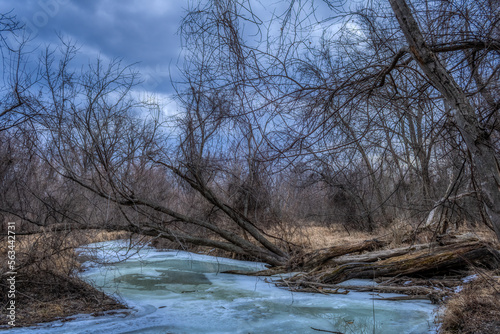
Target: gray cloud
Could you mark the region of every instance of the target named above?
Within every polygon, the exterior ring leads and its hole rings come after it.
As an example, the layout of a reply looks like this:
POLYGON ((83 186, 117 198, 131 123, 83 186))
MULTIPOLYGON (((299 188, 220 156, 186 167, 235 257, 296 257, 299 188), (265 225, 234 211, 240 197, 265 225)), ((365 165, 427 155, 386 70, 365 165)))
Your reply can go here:
POLYGON ((125 63, 139 63, 137 68, 144 73, 145 85, 147 89, 165 92, 171 89, 168 77, 168 65, 172 63, 171 70, 175 72, 175 67, 180 50, 180 42, 179 37, 176 33, 183 14, 182 6, 186 6, 186 2, 173 0, 87 0, 83 1, 71 0, 0 0, 0 11, 5 12, 12 10, 19 20, 26 25, 28 31, 36 36, 35 41, 42 44, 58 42, 58 34, 71 39, 78 44, 87 59, 93 59, 99 54, 104 57, 113 58, 118 57, 124 59, 125 63))

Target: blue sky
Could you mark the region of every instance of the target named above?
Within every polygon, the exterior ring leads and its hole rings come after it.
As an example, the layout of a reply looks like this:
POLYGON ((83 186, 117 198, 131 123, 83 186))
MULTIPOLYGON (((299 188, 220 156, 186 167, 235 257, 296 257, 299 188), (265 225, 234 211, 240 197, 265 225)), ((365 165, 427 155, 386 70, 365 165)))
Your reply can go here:
POLYGON ((80 59, 92 60, 99 56, 105 59, 122 58, 125 64, 139 63, 135 66, 142 75, 142 90, 166 95, 172 91, 169 70, 175 76, 176 67, 180 52, 180 37, 177 32, 181 19, 188 4, 187 0, 31 0, 0 0, 0 9, 3 13, 11 11, 34 37, 33 42, 43 48, 48 44, 57 44, 59 40, 58 34, 77 43, 80 48, 80 59))
MULTIPOLYGON (((84 63, 95 60, 98 56, 103 59, 122 58, 125 64, 138 63, 135 67, 141 74, 143 82, 138 89, 148 94, 153 93, 166 98, 173 93, 171 77, 175 80, 178 76, 177 66, 182 62, 180 37, 178 33, 179 26, 190 2, 196 0, 0 0, 0 12, 5 13, 11 11, 33 36, 33 43, 43 50, 47 44, 55 45, 59 43, 59 35, 76 43, 80 48, 79 62, 84 63)), ((252 6, 258 13, 275 8, 277 14, 282 13, 287 7, 287 2, 280 0, 255 0, 252 6)), ((322 14, 330 12, 322 1, 315 2, 323 7, 322 14)))

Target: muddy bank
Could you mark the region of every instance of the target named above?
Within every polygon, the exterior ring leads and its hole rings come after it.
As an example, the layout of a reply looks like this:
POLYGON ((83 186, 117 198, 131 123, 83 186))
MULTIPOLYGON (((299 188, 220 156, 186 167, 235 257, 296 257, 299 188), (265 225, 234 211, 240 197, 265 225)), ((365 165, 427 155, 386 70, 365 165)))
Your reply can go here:
MULTIPOLYGON (((119 310, 123 311, 126 307, 115 299, 103 293, 77 277, 66 277, 52 273, 44 273, 35 277, 24 274, 17 275, 16 280, 16 308, 15 321, 16 327, 31 326, 41 323, 50 322, 57 320, 70 321, 74 315, 81 314, 90 314, 94 316, 98 316, 105 313, 119 310)), ((0 293, 0 303, 5 306, 9 301, 7 298, 7 286, 2 283, 0 293)), ((2 316, 0 329, 8 329, 6 309, 2 309, 2 316)))

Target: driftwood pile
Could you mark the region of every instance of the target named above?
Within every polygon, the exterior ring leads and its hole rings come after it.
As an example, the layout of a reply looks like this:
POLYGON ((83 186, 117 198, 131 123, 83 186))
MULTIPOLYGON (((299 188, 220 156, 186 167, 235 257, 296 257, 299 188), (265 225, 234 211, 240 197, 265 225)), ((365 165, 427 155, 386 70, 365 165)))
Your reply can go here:
POLYGON ((427 298, 436 303, 452 292, 458 286, 463 284, 462 278, 468 274, 472 268, 481 269, 495 270, 500 268, 500 258, 499 245, 471 238, 449 238, 438 243, 422 244, 393 249, 377 250, 388 244, 378 240, 370 240, 357 244, 345 246, 337 246, 319 250, 306 255, 298 259, 293 259, 288 266, 276 267, 253 274, 256 275, 273 275, 289 272, 299 272, 288 278, 279 279, 276 284, 294 291, 345 294, 352 290, 357 291, 370 291, 376 293, 399 293, 409 295, 405 297, 394 297, 388 299, 414 299, 427 298), (379 284, 366 286, 338 284, 351 279, 372 279, 379 284))

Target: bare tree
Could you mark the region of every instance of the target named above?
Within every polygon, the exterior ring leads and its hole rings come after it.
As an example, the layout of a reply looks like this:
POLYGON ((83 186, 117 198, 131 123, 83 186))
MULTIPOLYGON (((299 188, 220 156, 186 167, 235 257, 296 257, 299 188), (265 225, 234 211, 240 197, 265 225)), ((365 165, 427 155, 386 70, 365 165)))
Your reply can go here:
POLYGON ((4 131, 13 128, 38 116, 38 113, 31 107, 32 97, 32 88, 35 86, 38 79, 37 67, 29 63, 29 59, 32 52, 29 48, 29 37, 24 32, 22 25, 18 22, 16 17, 8 13, 0 13, 0 50, 2 58, 2 79, 4 84, 0 92, 0 131, 4 131))
POLYGON ((181 29, 185 45, 184 79, 176 85, 178 101, 184 111, 176 119, 159 115, 157 106, 131 98, 139 76, 130 66, 123 66, 119 60, 98 60, 79 72, 70 66, 78 49, 71 43, 64 44, 60 54, 49 48, 44 52, 36 76, 28 76, 26 52, 18 52, 9 91, 5 96, 1 150, 15 142, 19 152, 30 152, 31 160, 22 160, 23 153, 6 154, 1 167, 5 187, 18 190, 18 196, 6 196, 2 211, 19 217, 36 228, 105 229, 137 233, 174 242, 216 248, 276 265, 285 264, 293 251, 291 244, 269 232, 286 217, 293 225, 309 220, 320 224, 319 217, 371 231, 396 219, 427 219, 446 203, 465 203, 466 198, 478 196, 475 187, 481 188, 480 198, 499 237, 498 106, 499 48, 498 17, 488 13, 499 9, 492 3, 413 2, 412 10, 403 0, 377 1, 351 12, 327 2, 333 15, 324 15, 300 0, 283 9, 283 14, 259 18, 251 3, 243 0, 201 1, 188 11, 181 29), (24 178, 24 173, 41 170, 40 179, 24 178), (8 164, 12 160, 23 161, 24 172, 8 164), (23 141, 13 141, 14 131, 23 131, 23 141), (85 210, 83 203, 91 204, 94 210, 85 210), (50 179, 58 181, 41 189, 50 179))
MULTIPOLYGON (((417 183, 420 190, 406 207, 420 203, 421 210, 430 210, 446 191, 447 186, 439 186, 438 171, 444 166, 440 156, 446 156, 458 147, 447 146, 445 137, 450 131, 450 118, 455 123, 470 150, 479 149, 472 157, 477 175, 496 175, 496 78, 498 74, 498 39, 496 7, 493 3, 451 3, 439 1, 428 3, 414 2, 414 8, 425 27, 426 45, 421 34, 420 48, 424 45, 435 60, 447 64, 452 70, 447 72, 441 65, 443 79, 458 90, 454 100, 444 93, 442 83, 438 85, 428 71, 439 67, 415 51, 416 44, 407 45, 410 31, 414 39, 419 30, 401 27, 402 21, 409 22, 400 12, 392 12, 387 3, 371 1, 365 8, 339 13, 343 20, 327 17, 322 21, 315 16, 320 14, 301 2, 292 2, 282 16, 274 16, 269 27, 280 26, 278 33, 267 28, 256 16, 249 2, 202 2, 189 13, 183 27, 194 53, 190 78, 196 78, 197 89, 204 92, 227 91, 246 103, 243 108, 231 108, 230 117, 238 118, 244 113, 257 113, 265 109, 274 126, 261 131, 276 158, 291 162, 299 156, 312 156, 316 160, 332 161, 329 156, 336 157, 336 173, 349 169, 348 165, 365 165, 364 186, 372 189, 371 194, 357 190, 367 220, 378 210, 382 220, 390 220, 389 207, 395 203, 393 198, 401 185, 410 182, 405 194, 417 183), (244 29, 253 24, 263 38, 255 42, 246 41, 244 29), (468 112, 450 113, 458 104, 462 107, 469 102, 468 112), (478 156, 488 156, 484 162, 478 156), (238 20, 248 22, 244 27, 238 20), (423 69, 422 58, 428 68, 423 69), (318 37, 318 26, 323 29, 318 37), (452 75, 460 80, 454 83, 452 75), (467 100, 457 100, 459 95, 467 100)), ((484 200, 491 219, 495 220, 498 179, 481 179, 484 200)), ((336 15, 343 9, 334 2, 327 2, 336 15)))
MULTIPOLYGON (((409 51, 422 70, 436 88, 443 96, 446 101, 454 111, 454 119, 471 155, 480 185, 484 204, 498 238, 500 239, 500 166, 495 148, 491 139, 490 130, 481 125, 476 112, 465 92, 436 55, 424 37, 411 9, 404 0, 390 0, 391 6, 409 45, 409 51)), ((441 51, 447 48, 451 50, 478 49, 488 49, 495 50, 498 40, 492 39, 483 39, 466 40, 460 39, 451 41, 436 50, 441 51)), ((493 111, 489 117, 496 119, 492 122, 497 123, 497 111, 493 111)), ((493 24, 498 22, 498 17, 488 23, 493 24)), ((458 38, 463 37, 458 34, 452 37, 458 38)), ((487 36, 487 38, 494 38, 499 36, 487 36)), ((490 30, 495 28, 491 25, 490 30)))

